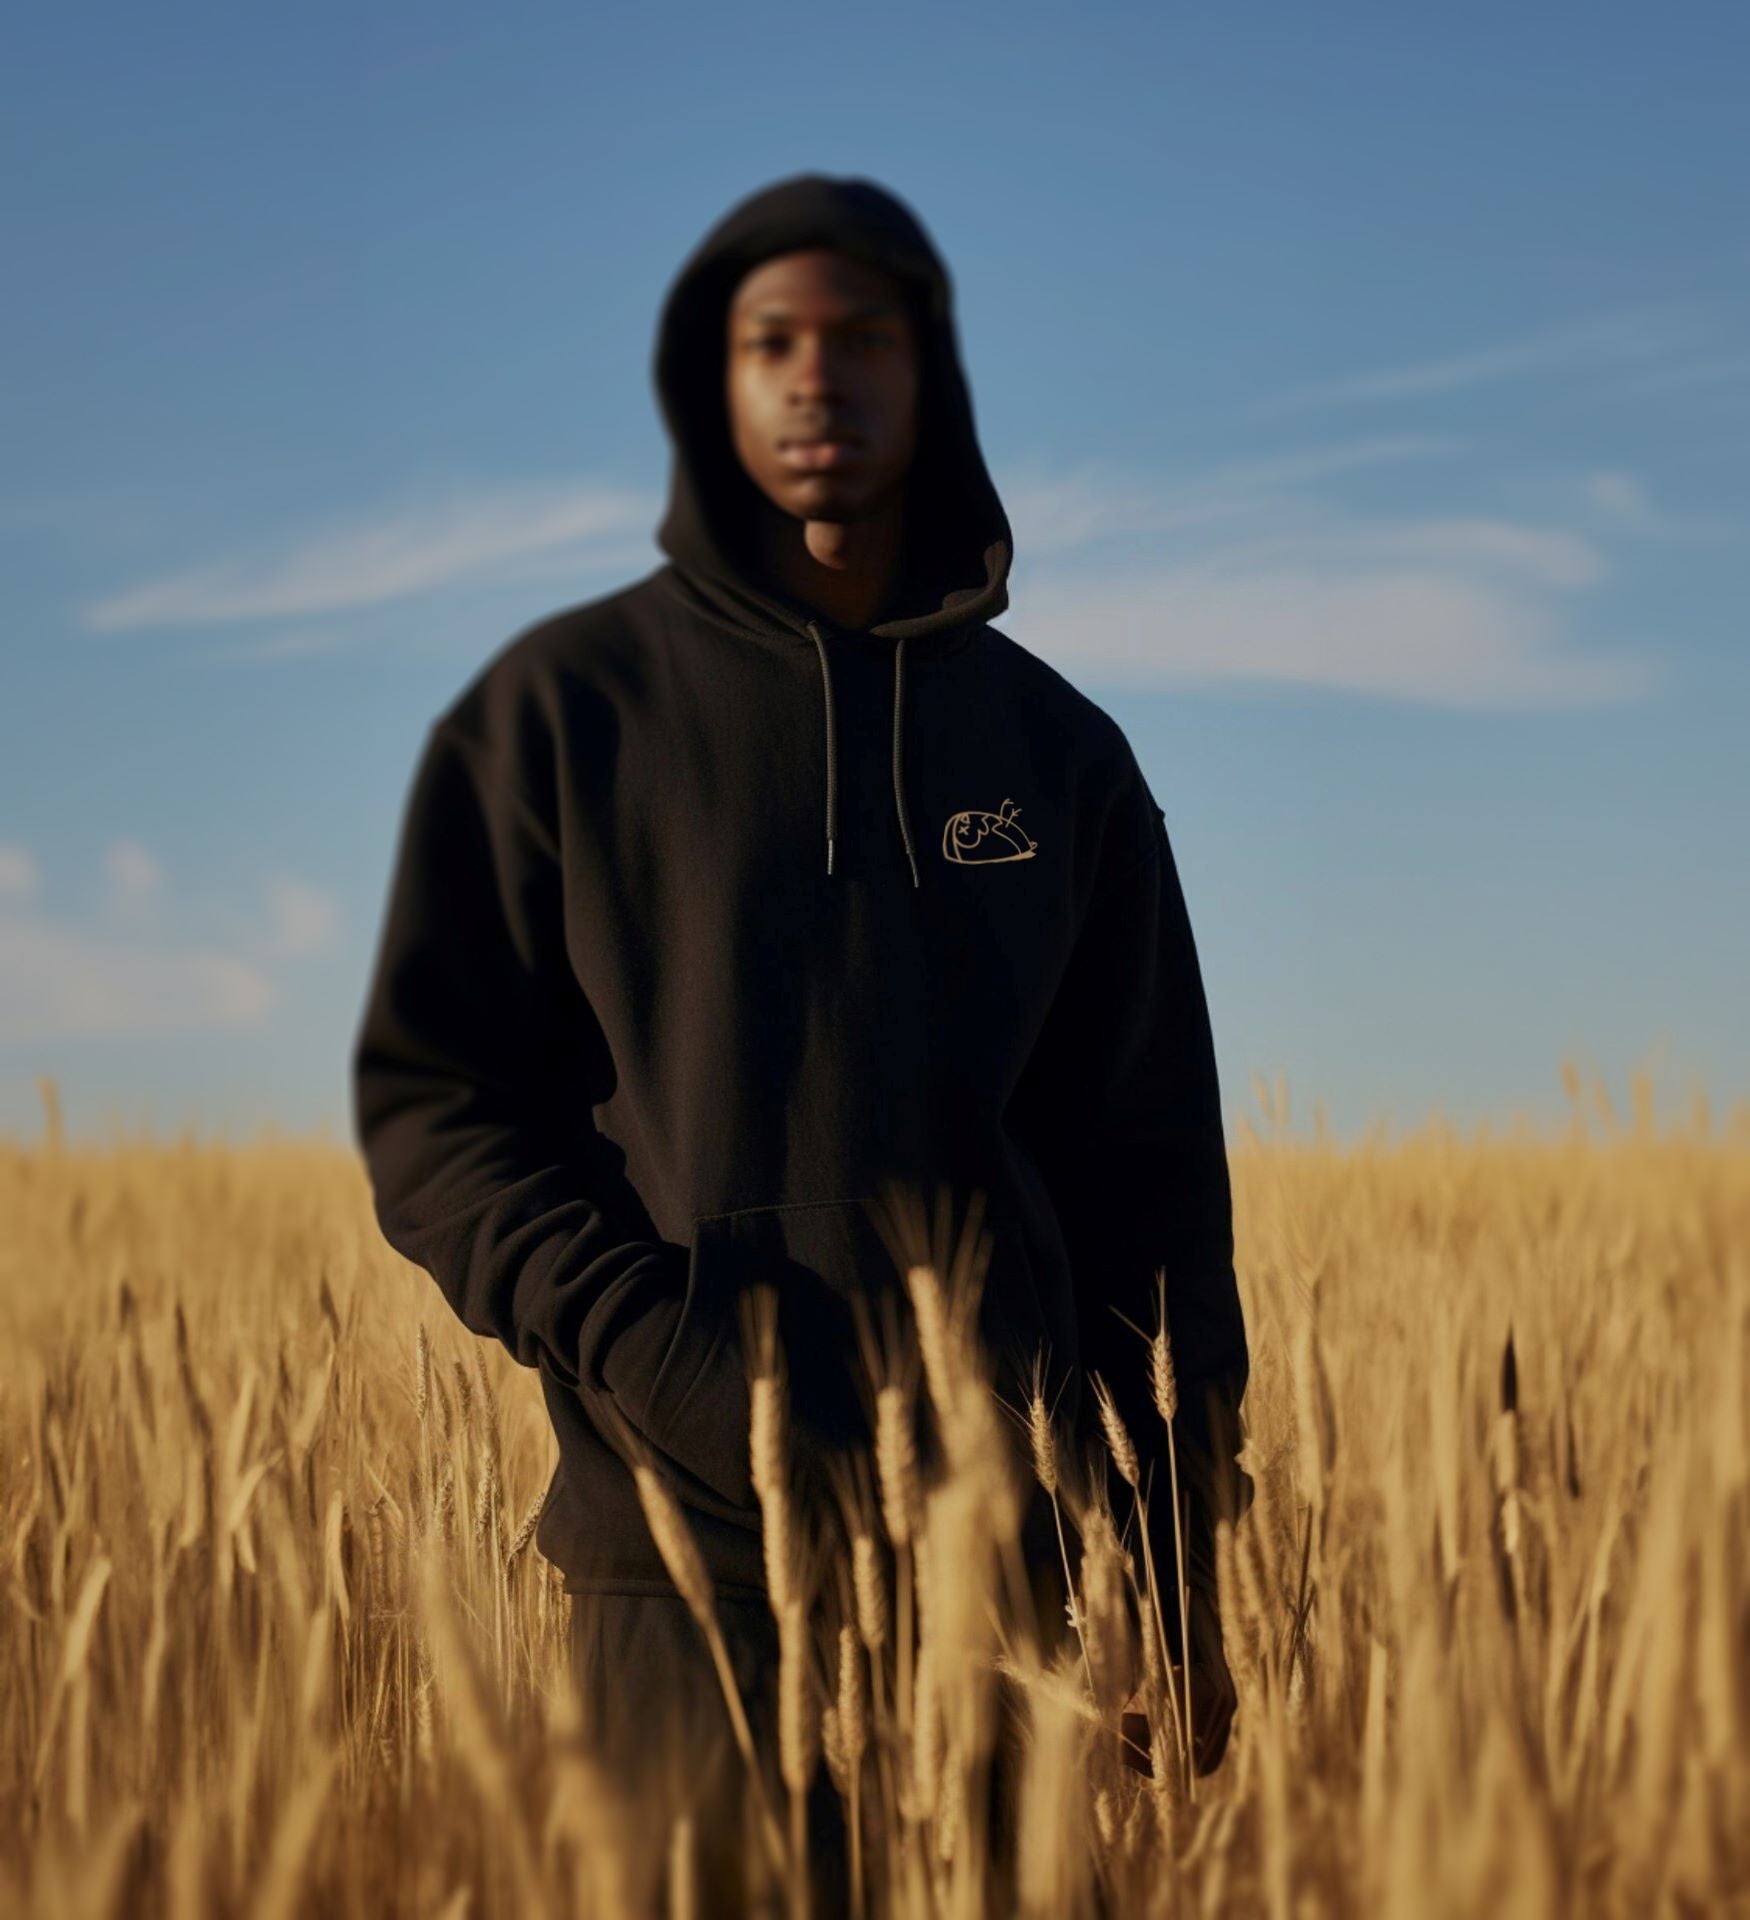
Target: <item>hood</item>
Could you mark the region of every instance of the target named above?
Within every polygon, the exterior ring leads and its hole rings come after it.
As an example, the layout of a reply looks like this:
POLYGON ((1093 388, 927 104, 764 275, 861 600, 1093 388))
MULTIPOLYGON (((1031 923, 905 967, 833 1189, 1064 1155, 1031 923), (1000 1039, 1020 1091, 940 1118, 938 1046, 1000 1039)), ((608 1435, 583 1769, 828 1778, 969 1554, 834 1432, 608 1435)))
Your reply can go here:
POLYGON ((723 396, 725 315, 734 288, 753 266, 777 254, 817 246, 849 254, 898 277, 913 292, 920 353, 917 446, 907 481, 907 546, 882 618, 862 632, 893 644, 893 786, 896 819, 916 887, 921 882, 905 808, 903 776, 903 669, 907 646, 943 649, 968 644, 979 625, 1007 609, 1013 534, 977 442, 971 398, 959 357, 950 273, 915 215, 895 196, 868 180, 809 173, 779 181, 736 204, 699 242, 671 284, 660 315, 652 376, 672 446, 671 489, 656 541, 669 558, 663 583, 698 614, 768 644, 814 646, 821 674, 826 748, 826 871, 833 874, 836 836, 836 727, 828 643, 835 623, 777 588, 756 566, 751 535, 759 492, 734 451, 723 396))

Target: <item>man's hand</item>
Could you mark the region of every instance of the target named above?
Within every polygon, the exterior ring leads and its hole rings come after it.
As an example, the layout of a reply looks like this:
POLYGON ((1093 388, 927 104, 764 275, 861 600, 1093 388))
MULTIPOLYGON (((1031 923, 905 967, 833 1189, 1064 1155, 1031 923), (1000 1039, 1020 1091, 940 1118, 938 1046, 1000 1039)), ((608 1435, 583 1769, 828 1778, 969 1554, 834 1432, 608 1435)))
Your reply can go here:
MULTIPOLYGON (((1193 1585, 1186 1596, 1190 1641, 1190 1683, 1194 1773, 1200 1776, 1212 1773, 1220 1765, 1227 1748, 1238 1697, 1226 1659, 1219 1616, 1214 1596, 1193 1585)), ((1149 1771, 1150 1731, 1145 1713, 1126 1711, 1121 1718, 1121 1730, 1127 1741, 1122 1750, 1126 1763, 1139 1773, 1149 1771)), ((1175 1700, 1182 1713, 1185 1677, 1177 1665, 1171 1670, 1175 1700)), ((1175 1642, 1178 1636, 1176 1620, 1170 1632, 1175 1642)))
POLYGON ((608 1346, 602 1378, 625 1420, 653 1447, 730 1507, 751 1513, 756 1510, 749 1463, 750 1404, 745 1362, 737 1318, 715 1295, 687 1295, 673 1283, 649 1300, 608 1346))

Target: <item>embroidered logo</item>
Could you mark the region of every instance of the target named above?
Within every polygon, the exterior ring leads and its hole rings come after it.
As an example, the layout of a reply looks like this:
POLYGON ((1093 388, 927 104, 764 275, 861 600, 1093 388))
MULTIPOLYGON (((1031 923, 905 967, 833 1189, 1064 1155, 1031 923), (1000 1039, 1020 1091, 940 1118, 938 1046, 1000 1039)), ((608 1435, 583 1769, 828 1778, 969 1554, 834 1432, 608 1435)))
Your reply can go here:
POLYGON ((1015 821, 1020 809, 1009 798, 1004 800, 1000 811, 968 810, 953 815, 945 824, 941 851, 946 859, 960 864, 991 863, 1032 858, 1038 845, 1015 821))

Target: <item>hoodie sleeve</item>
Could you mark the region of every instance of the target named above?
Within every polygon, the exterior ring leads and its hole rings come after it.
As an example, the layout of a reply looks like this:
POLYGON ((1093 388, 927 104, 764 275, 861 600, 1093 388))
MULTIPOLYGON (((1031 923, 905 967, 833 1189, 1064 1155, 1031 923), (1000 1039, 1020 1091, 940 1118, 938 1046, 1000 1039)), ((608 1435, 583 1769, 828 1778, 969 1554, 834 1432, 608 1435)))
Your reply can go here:
POLYGON ((1190 923, 1163 817, 1138 770, 1106 833, 1100 869, 1077 943, 1028 1072, 1024 1103, 1070 1252, 1083 1376, 1079 1436, 1108 1468, 1107 1484, 1121 1527, 1132 1503, 1103 1442, 1090 1376, 1097 1371, 1108 1387, 1142 1458, 1157 1572, 1164 1584, 1174 1577, 1172 1502, 1164 1427, 1152 1398, 1146 1341, 1159 1323, 1160 1272, 1178 1397, 1173 1429, 1188 1550, 1187 1580, 1208 1590, 1214 1584, 1213 1523, 1219 1513, 1236 1520, 1250 1505, 1252 1484, 1235 1459, 1241 1444, 1239 1410, 1249 1372, 1247 1339, 1235 1275, 1230 1184, 1211 1027, 1190 923))
POLYGON ((611 1083, 606 1043, 567 958, 558 844, 546 823, 488 757, 489 749, 444 718, 430 728, 405 807, 379 950, 353 1054, 354 1117, 382 1233, 399 1252, 428 1271, 468 1329, 500 1340, 520 1364, 549 1370, 575 1390, 582 1378, 610 1390, 636 1425, 680 1315, 688 1250, 660 1237, 590 1114, 611 1083))

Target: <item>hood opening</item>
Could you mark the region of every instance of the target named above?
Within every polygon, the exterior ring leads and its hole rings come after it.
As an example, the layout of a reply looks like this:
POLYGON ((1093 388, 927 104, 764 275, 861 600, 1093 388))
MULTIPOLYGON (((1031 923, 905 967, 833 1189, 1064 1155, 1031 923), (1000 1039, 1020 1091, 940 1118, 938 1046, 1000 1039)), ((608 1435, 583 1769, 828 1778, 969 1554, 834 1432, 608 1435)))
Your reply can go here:
POLYGON ((774 626, 807 645, 806 622, 821 616, 787 596, 756 568, 751 537, 759 492, 734 452, 723 393, 725 316, 732 292, 750 268, 778 254, 816 246, 846 253, 895 276, 911 297, 920 356, 917 447, 906 482, 906 548, 883 614, 867 632, 894 640, 955 632, 1004 612, 1013 547, 1011 528, 978 445, 971 398, 960 360, 949 271, 916 216, 898 198, 869 180, 807 173, 780 180, 736 204, 699 242, 670 285, 659 322, 652 376, 673 450, 669 494, 656 541, 688 584, 770 636, 774 626))
POLYGON ((699 242, 670 285, 659 320, 652 375, 672 448, 669 497, 656 539, 670 561, 664 583, 695 611, 755 638, 816 647, 822 680, 826 755, 826 872, 834 875, 837 806, 833 696, 825 633, 833 623, 780 589, 757 565, 752 535, 762 496, 734 450, 723 391, 726 314, 734 289, 750 268, 778 254, 815 247, 846 253, 895 276, 909 297, 920 354, 916 451, 906 478, 904 546, 892 589, 869 635, 894 641, 893 784, 895 813, 914 887, 922 885, 906 813, 902 774, 903 660, 907 642, 950 649, 968 643, 978 626, 1007 609, 1012 531, 979 447, 970 392, 960 360, 950 273, 916 216, 894 195, 867 179, 806 173, 775 182, 734 205, 699 242))

